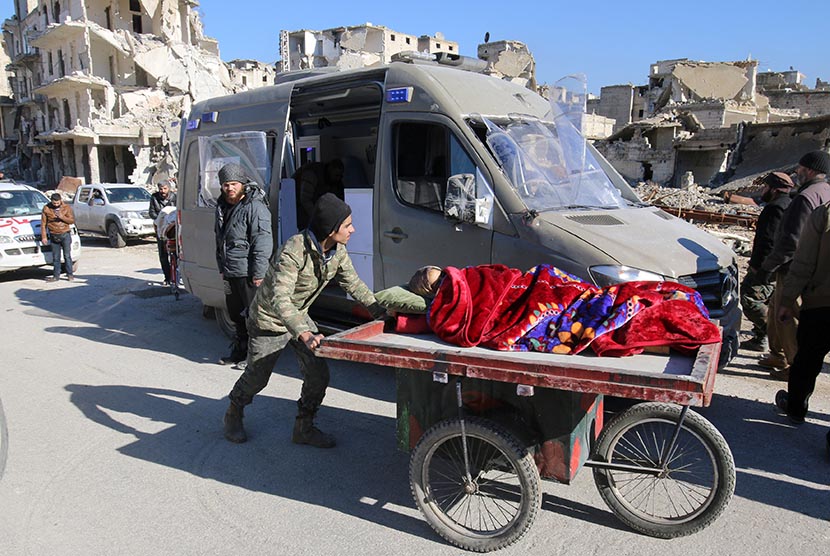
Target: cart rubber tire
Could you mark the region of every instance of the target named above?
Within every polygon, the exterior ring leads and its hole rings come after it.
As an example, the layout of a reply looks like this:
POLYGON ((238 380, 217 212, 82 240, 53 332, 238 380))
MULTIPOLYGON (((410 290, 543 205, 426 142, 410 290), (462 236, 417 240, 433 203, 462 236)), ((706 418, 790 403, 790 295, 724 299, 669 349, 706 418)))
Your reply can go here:
POLYGON ((410 463, 410 480, 412 492, 417 505, 432 528, 450 543, 464 549, 479 552, 487 552, 505 547, 515 542, 527 532, 534 520, 541 505, 541 491, 538 470, 530 453, 514 436, 498 425, 484 419, 472 417, 465 419, 466 434, 474 492, 465 490, 465 476, 460 419, 452 419, 440 422, 429 429, 422 437, 412 453, 410 463), (452 513, 465 517, 478 510, 482 519, 470 518, 469 522, 478 525, 474 528, 459 522, 452 513))
POLYGON ((108 223, 106 228, 108 241, 111 247, 118 248, 122 248, 126 246, 126 241, 120 231, 117 224, 113 222, 108 223))
MULTIPOLYGON (((736 477, 733 456, 724 438, 708 420, 691 410, 687 413, 670 460, 667 477, 598 468, 593 469, 595 482, 601 496, 615 515, 631 528, 654 537, 669 539, 693 534, 707 527, 724 511, 734 493, 736 477), (663 498, 665 512, 659 512, 657 498, 663 498), (680 492, 682 496, 672 497, 671 491, 680 492)), ((658 403, 640 403, 626 410, 616 416, 604 427, 596 444, 594 460, 632 465, 657 466, 661 447, 670 442, 681 412, 680 406, 658 403)))

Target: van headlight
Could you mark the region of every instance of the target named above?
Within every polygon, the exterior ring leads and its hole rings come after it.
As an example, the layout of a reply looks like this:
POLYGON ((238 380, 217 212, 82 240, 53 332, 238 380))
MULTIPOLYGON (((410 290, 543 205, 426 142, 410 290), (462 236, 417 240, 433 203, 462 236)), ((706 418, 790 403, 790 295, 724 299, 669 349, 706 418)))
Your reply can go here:
POLYGON ((605 287, 617 283, 635 281, 665 281, 665 277, 655 273, 622 265, 599 265, 588 268, 589 273, 593 281, 600 287, 605 287))
POLYGON ((141 216, 138 212, 134 211, 123 211, 125 212, 120 212, 120 215, 122 219, 130 220, 133 219, 137 219, 135 220, 141 219, 141 216))
POLYGON ((5 244, 14 243, 14 241, 13 237, 6 235, 0 235, 0 244, 5 244))

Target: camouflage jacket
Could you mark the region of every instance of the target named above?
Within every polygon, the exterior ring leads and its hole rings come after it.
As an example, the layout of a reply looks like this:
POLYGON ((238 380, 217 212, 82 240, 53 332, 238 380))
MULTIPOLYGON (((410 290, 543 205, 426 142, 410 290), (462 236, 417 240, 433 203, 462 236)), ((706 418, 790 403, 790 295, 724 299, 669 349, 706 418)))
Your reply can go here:
POLYGON ((344 245, 339 244, 327 262, 319 249, 319 244, 310 237, 306 231, 289 238, 271 260, 263 281, 257 291, 249 310, 248 325, 260 330, 281 333, 289 332, 295 340, 305 331, 317 332, 308 316, 309 307, 331 280, 336 280, 340 287, 368 309, 373 316, 379 316, 385 312, 377 302, 371 290, 358 276, 344 245))

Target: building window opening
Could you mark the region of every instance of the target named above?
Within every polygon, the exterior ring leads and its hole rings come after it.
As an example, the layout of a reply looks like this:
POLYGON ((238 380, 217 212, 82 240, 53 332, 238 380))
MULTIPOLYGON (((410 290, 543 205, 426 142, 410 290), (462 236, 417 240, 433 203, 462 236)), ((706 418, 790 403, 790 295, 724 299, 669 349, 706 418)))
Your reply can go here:
POLYGON ((448 45, 448 49, 451 53, 453 50, 453 46, 450 45, 449 47, 448 45))
POLYGON ((653 179, 653 173, 652 164, 647 162, 641 162, 643 174, 642 181, 649 181, 653 179))
POLYGON ((132 23, 134 33, 142 34, 143 32, 142 16, 139 14, 132 14, 132 23))
POLYGON ((396 40, 396 36, 395 34, 391 34, 390 37, 391 41, 395 41, 396 40))
POLYGON ((411 44, 411 39, 410 37, 406 37, 405 41, 407 45, 408 44, 411 44))
POLYGON ((242 84, 243 86, 247 86, 247 77, 243 75, 242 78, 242 84))
POLYGON ((67 129, 71 129, 71 116, 69 103, 67 99, 63 99, 64 124, 67 129))
POLYGON ((55 2, 53 6, 53 18, 56 23, 60 23, 60 4, 59 2, 55 2))
POLYGON ((113 31, 112 24, 111 11, 111 7, 107 6, 104 10, 105 18, 106 28, 113 31))
POLYGON ((129 3, 129 7, 130 11, 135 12, 141 12, 140 0, 130 0, 129 3))

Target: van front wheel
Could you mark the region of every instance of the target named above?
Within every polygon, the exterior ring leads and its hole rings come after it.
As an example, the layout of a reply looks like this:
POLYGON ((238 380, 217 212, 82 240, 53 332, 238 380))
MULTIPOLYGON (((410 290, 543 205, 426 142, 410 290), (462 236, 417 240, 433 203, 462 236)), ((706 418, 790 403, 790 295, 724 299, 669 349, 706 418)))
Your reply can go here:
POLYGON ((107 235, 110 245, 115 248, 122 248, 126 246, 126 242, 118 227, 118 225, 114 222, 110 222, 107 226, 107 235))

